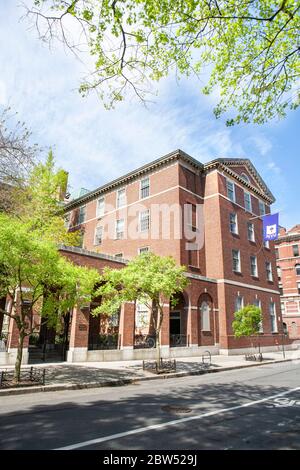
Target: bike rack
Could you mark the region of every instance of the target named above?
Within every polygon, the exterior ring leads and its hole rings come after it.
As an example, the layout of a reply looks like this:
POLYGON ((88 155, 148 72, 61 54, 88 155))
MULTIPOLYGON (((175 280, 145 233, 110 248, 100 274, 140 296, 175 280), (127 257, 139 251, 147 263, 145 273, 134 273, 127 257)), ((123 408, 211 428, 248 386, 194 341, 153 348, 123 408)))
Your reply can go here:
POLYGON ((206 350, 206 352, 205 350, 202 356, 202 364, 205 365, 209 365, 210 367, 211 363, 211 355, 210 351, 206 350), (205 361, 208 360, 208 362, 205 361))

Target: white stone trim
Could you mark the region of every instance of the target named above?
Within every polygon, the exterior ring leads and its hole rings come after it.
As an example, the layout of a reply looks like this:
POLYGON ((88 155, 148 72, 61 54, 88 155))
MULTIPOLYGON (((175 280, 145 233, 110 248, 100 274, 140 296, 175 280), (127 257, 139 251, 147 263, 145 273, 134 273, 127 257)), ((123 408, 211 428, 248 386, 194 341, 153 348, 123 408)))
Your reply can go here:
POLYGON ((243 287, 251 289, 280 295, 280 292, 272 289, 264 288, 248 284, 238 282, 226 279, 219 279, 216 281, 218 284, 222 284, 222 283, 236 286, 243 287))
POLYGON ((218 282, 217 279, 211 278, 210 278, 203 276, 192 273, 187 272, 185 273, 184 273, 186 277, 190 278, 204 281, 213 283, 217 283, 218 282))
POLYGON ((67 352, 67 362, 86 362, 87 360, 88 347, 71 347, 67 352))

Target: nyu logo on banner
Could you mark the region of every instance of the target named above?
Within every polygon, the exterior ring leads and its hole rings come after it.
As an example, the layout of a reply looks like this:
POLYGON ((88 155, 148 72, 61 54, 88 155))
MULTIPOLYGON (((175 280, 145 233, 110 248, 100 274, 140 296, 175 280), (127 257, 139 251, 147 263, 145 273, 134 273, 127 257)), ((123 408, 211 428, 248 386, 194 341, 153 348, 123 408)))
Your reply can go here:
POLYGON ((279 228, 279 215, 277 212, 276 214, 266 215, 263 218, 263 237, 264 241, 275 240, 278 238, 279 228))

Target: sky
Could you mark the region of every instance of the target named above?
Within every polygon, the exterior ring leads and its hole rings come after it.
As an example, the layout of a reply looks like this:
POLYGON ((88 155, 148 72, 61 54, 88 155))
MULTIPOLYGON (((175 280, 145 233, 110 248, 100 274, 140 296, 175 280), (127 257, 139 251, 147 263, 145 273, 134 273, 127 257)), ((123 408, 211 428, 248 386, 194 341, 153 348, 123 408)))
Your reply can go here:
POLYGON ((193 78, 176 81, 174 76, 169 76, 157 85, 158 93, 153 102, 146 107, 134 98, 130 98, 112 110, 106 110, 96 94, 83 98, 77 90, 85 71, 81 63, 57 43, 52 49, 38 39, 36 30, 31 28, 27 20, 21 18, 25 12, 19 0, 0 0, 0 109, 9 106, 32 131, 32 140, 45 149, 53 148, 57 165, 69 172, 69 182, 73 194, 78 194, 80 188, 93 189, 140 166, 179 148, 204 163, 217 157, 249 158, 252 162, 276 198, 272 212, 279 212, 279 224, 289 228, 300 222, 299 196, 300 192, 300 109, 292 112, 284 120, 275 120, 263 125, 240 125, 229 128, 225 126, 225 119, 216 120, 213 113, 216 98, 202 95, 200 90, 203 84, 193 78))

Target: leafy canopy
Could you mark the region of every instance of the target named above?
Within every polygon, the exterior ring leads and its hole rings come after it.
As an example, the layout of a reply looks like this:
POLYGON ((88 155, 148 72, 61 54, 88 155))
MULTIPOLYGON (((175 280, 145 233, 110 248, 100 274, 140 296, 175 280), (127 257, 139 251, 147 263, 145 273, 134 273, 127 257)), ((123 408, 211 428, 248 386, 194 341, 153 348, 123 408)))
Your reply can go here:
POLYGON ((58 39, 79 56, 82 49, 87 50, 94 60, 94 68, 79 88, 83 95, 95 89, 108 108, 123 100, 128 88, 144 101, 150 89, 150 83, 159 80, 175 70, 177 76, 194 74, 202 79, 208 74, 208 80, 202 91, 208 94, 216 90, 220 95, 220 100, 214 111, 217 118, 226 111, 230 111, 230 117, 227 121, 228 125, 241 122, 263 123, 276 116, 285 116, 287 110, 298 108, 300 100, 299 89, 300 67, 299 51, 300 7, 298 0, 68 0, 35 0, 32 9, 27 12, 32 18, 42 40, 47 41, 58 39), (68 34, 73 23, 73 37, 68 34))
MULTIPOLYGON (((15 303, 16 291, 20 292, 21 300, 29 300, 32 306, 37 305, 47 291, 41 315, 48 318, 49 322, 55 324, 58 315, 63 315, 76 305, 90 301, 94 286, 98 279, 99 275, 97 271, 75 265, 59 254, 55 243, 41 238, 38 232, 32 231, 30 224, 0 213, 0 297, 9 296, 15 303)), ((30 317, 26 318, 28 311, 22 311, 22 302, 20 315, 9 312, 4 312, 13 318, 18 319, 17 324, 23 328, 30 323, 30 317)))
POLYGON ((95 315, 101 313, 114 314, 125 301, 137 301, 152 308, 152 302, 155 302, 157 307, 161 307, 163 302, 177 293, 182 292, 184 288, 188 285, 188 279, 184 276, 185 267, 176 265, 175 260, 171 257, 161 257, 152 253, 144 253, 135 258, 131 261, 122 269, 114 269, 106 268, 103 273, 100 279, 101 284, 95 294, 102 297, 101 305, 91 312, 95 315))
POLYGON ((64 170, 55 168, 55 162, 52 151, 50 151, 44 164, 40 162, 34 166, 29 175, 28 182, 25 189, 19 194, 20 202, 17 215, 24 223, 29 224, 34 231, 45 240, 53 241, 58 244, 74 246, 78 245, 80 236, 79 232, 68 232, 65 223, 63 211, 63 195, 66 192, 68 175, 64 170))
POLYGON ((237 338, 244 336, 249 336, 258 334, 260 330, 260 325, 262 321, 262 312, 260 308, 254 305, 248 305, 243 308, 236 312, 235 311, 234 317, 235 319, 232 324, 234 335, 237 338))

